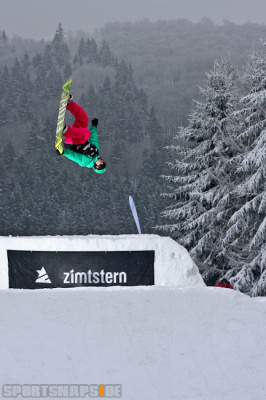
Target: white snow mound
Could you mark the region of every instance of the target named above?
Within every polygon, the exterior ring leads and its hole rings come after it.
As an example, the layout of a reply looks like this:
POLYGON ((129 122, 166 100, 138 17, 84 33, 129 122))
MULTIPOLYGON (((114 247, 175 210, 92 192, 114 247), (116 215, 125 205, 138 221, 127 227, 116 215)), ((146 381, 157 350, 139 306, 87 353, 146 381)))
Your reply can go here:
POLYGON ((157 235, 136 235, 102 236, 90 235, 88 236, 58 236, 54 237, 50 236, 46 237, 0 237, 0 288, 5 289, 9 287, 8 280, 8 267, 7 250, 49 251, 130 251, 155 250, 155 286, 177 286, 181 287, 192 286, 205 286, 205 285, 196 265, 185 248, 170 238, 157 235))

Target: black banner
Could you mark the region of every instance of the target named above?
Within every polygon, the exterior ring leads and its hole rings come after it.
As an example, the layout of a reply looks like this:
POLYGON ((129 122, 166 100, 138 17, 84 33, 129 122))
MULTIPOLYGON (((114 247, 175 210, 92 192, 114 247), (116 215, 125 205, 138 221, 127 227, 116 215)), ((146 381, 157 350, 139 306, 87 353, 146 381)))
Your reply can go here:
POLYGON ((154 251, 131 251, 97 252, 60 252, 38 251, 24 251, 8 250, 9 282, 9 288, 26 289, 54 288, 59 287, 63 288, 85 286, 125 286, 154 285, 154 251))

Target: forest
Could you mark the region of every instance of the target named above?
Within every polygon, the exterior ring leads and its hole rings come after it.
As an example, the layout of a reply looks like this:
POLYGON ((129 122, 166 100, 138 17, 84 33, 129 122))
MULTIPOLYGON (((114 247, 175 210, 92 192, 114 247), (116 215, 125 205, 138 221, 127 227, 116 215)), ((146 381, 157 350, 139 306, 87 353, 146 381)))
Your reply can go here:
MULTIPOLYGON (((153 209, 152 202, 162 206, 163 201, 160 197, 161 184, 156 178, 164 164, 164 144, 160 138, 161 127, 156 117, 153 107, 148 105, 147 98, 143 90, 135 84, 131 65, 114 57, 105 41, 98 45, 93 38, 81 39, 72 55, 64 35, 63 27, 60 23, 51 43, 39 43, 39 50, 35 52, 35 43, 26 43, 27 50, 20 58, 14 57, 17 45, 21 49, 22 39, 2 40, 3 58, 9 62, 2 66, 0 76, 2 92, 0 104, 0 123, 3 142, 1 150, 1 214, 0 235, 111 234, 135 233, 136 229, 129 210, 128 195, 134 196, 138 205, 143 231, 151 231, 157 220, 157 210, 153 209), (97 117, 101 154, 107 162, 108 172, 100 177, 88 170, 84 170, 77 165, 57 156, 54 147, 55 131, 62 83, 71 75, 73 78, 72 93, 76 101, 86 109, 90 119, 97 117), (153 158, 158 164, 157 174, 154 167, 153 158), (149 192, 143 197, 144 187, 149 192)), ((72 123, 69 115, 67 122, 72 123)))
MULTIPOLYGON (((65 32, 60 22, 51 41, 37 41, 15 37, 0 29, 0 129, 2 141, 0 152, 1 183, 0 190, 0 236, 115 234, 128 234, 137 233, 128 203, 128 195, 134 197, 143 233, 169 235, 186 247, 199 267, 206 283, 212 285, 219 277, 227 275, 239 290, 252 295, 266 294, 265 277, 265 231, 264 227, 265 203, 265 111, 266 68, 264 42, 266 26, 251 24, 240 26, 227 22, 217 27, 207 18, 197 24, 186 20, 108 24, 94 34, 65 32), (57 155, 54 148, 54 140, 61 86, 69 76, 73 77, 72 93, 75 99, 88 113, 90 120, 97 116, 99 124, 100 153, 107 163, 107 172, 100 176, 57 155)), ((67 123, 73 121, 68 114, 67 123)))
POLYGON ((240 73, 245 67, 249 54, 256 49, 260 48, 259 39, 266 36, 266 25, 250 24, 239 25, 226 21, 221 25, 216 25, 208 18, 203 18, 198 24, 187 20, 159 21, 153 23, 147 20, 130 23, 109 23, 99 30, 97 37, 100 41, 106 39, 113 53, 131 63, 134 71, 136 83, 143 88, 148 97, 149 102, 155 107, 158 118, 163 127, 165 135, 175 135, 180 125, 186 125, 188 116, 195 104, 194 101, 200 98, 198 87, 204 84, 207 72, 212 69, 214 61, 219 61, 222 57, 230 60, 233 65, 237 66, 240 73))

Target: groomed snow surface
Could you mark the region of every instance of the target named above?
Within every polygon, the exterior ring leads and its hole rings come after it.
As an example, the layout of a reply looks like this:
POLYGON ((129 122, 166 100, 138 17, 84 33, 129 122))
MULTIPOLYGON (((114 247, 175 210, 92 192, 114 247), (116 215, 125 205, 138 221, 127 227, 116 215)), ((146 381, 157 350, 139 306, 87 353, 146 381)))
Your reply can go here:
POLYGON ((87 288, 28 290, 0 289, 0 385, 15 384, 122 384, 122 399, 130 400, 261 400, 266 398, 266 300, 262 298, 250 298, 234 290, 218 288, 207 288, 193 277, 194 287, 189 281, 187 273, 188 284, 172 286, 87 288))
POLYGON ((266 388, 266 302, 250 298, 233 290, 216 288, 139 288, 95 288, 42 290, 38 291, 0 290, 0 350, 1 358, 0 381, 2 385, 11 383, 22 384, 122 384, 122 398, 126 400, 184 400, 265 400, 266 388))

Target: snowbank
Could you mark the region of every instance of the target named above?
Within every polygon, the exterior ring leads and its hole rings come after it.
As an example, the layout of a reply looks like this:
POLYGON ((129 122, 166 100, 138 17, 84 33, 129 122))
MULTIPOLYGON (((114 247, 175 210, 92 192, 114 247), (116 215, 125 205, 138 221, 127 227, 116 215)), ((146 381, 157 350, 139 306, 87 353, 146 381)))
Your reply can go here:
POLYGON ((49 251, 128 251, 151 250, 155 250, 155 286, 178 286, 182 287, 191 286, 205 286, 197 267, 191 258, 186 249, 171 239, 166 237, 161 237, 157 235, 140 235, 100 236, 90 235, 88 236, 73 236, 41 237, 0 237, 0 288, 8 288, 8 269, 7 250, 49 251))
POLYGON ((45 289, 40 291, 20 290, 0 290, 0 384, 122 384, 122 398, 128 400, 175 400, 179 399, 208 400, 265 400, 266 386, 266 337, 265 333, 266 319, 266 299, 253 299, 233 290, 218 288, 169 288, 147 287, 125 288, 111 288, 45 289))

